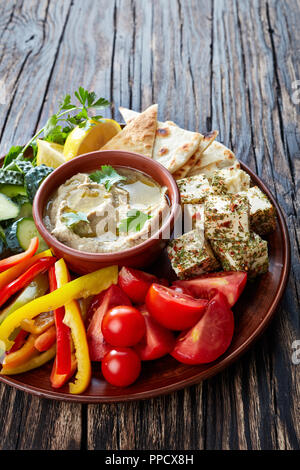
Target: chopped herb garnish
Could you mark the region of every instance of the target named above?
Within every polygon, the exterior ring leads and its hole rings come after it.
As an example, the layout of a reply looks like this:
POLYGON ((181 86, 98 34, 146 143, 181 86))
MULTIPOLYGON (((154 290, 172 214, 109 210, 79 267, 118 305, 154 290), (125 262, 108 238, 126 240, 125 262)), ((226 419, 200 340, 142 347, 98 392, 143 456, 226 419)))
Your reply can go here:
POLYGON ((127 212, 127 218, 121 221, 118 228, 120 232, 136 232, 140 231, 143 227, 147 220, 149 220, 152 216, 149 215, 142 212, 134 209, 127 212))
POLYGON ((67 212, 62 217, 66 225, 71 228, 81 221, 90 223, 85 213, 81 212, 67 212))
POLYGON ((93 181, 100 184, 104 184, 105 187, 108 192, 114 184, 120 181, 125 180, 126 180, 126 177, 119 174, 117 172, 112 166, 108 165, 103 165, 100 170, 90 174, 89 178, 93 181))

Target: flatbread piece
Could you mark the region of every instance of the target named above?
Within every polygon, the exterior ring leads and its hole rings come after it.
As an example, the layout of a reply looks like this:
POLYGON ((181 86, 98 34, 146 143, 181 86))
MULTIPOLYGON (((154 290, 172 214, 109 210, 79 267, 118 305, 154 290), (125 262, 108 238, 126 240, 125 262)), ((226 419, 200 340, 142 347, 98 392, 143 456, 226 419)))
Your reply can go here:
POLYGON ((103 150, 126 150, 141 154, 151 158, 153 153, 154 144, 156 135, 157 123, 157 115, 158 105, 154 104, 148 108, 129 123, 122 131, 117 134, 100 149, 103 150))
MULTIPOLYGON (((157 126, 153 152, 153 158, 173 173, 184 165, 195 152, 199 145, 203 135, 199 133, 188 131, 179 127, 171 121, 168 121, 163 123, 159 122, 157 126)), ((128 123, 125 129, 134 123, 138 113, 124 108, 120 108, 121 114, 128 123)))

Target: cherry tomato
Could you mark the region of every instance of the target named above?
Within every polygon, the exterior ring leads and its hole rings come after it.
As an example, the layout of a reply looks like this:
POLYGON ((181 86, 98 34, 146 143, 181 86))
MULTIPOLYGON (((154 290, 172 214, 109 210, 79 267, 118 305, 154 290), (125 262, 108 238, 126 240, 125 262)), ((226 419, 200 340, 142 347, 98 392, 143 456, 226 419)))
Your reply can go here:
POLYGON ((104 316, 102 322, 102 332, 105 340, 113 346, 127 347, 135 345, 141 340, 145 333, 146 328, 144 318, 140 311, 133 307, 129 306, 121 306, 112 307, 104 316))
POLYGON ((108 310, 113 307, 121 304, 130 306, 131 302, 119 286, 113 285, 94 298, 94 302, 92 302, 90 309, 91 310, 89 322, 88 321, 87 336, 91 361, 101 361, 106 353, 112 348, 104 339, 101 328, 103 317, 108 310))
POLYGON ((176 343, 171 355, 180 362, 187 364, 200 364, 212 362, 224 353, 231 343, 234 329, 234 320, 232 312, 229 307, 226 297, 221 293, 217 293, 210 301, 204 314, 197 324, 189 330, 180 334, 176 341, 176 343))
POLYGON ((145 297, 149 288, 153 282, 159 282, 156 276, 132 268, 124 267, 120 270, 118 282, 121 288, 134 303, 142 304, 145 300, 145 297))
POLYGON ((125 387, 130 385, 135 382, 139 375, 141 370, 141 362, 139 357, 137 353, 133 350, 129 348, 115 348, 108 352, 103 359, 101 366, 102 373, 107 382, 115 386, 121 387, 125 387))
POLYGON ((212 273, 203 275, 187 281, 175 281, 173 284, 174 287, 178 287, 186 289, 193 295, 199 298, 212 298, 216 292, 222 292, 227 298, 229 305, 232 306, 236 303, 246 284, 247 278, 247 273, 243 272, 229 272, 212 273))
POLYGON ((162 326, 151 316, 147 310, 146 305, 139 307, 139 308, 144 318, 146 326, 146 333, 142 339, 134 348, 137 352, 142 361, 154 360, 164 356, 172 351, 174 347, 175 343, 175 338, 172 332, 162 326))
POLYGON ((146 296, 146 304, 149 312, 155 319, 159 323, 166 328, 173 330, 183 330, 189 328, 195 324, 203 314, 208 303, 208 300, 197 299, 172 289, 156 284, 152 284, 146 296))

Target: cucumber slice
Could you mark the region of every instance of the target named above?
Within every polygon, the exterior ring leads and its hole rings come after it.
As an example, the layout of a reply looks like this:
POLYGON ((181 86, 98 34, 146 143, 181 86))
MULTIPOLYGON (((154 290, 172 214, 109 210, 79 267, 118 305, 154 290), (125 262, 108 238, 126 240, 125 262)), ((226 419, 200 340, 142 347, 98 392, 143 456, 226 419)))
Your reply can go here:
POLYGON ((0 193, 0 221, 2 221, 15 218, 19 216, 20 210, 19 205, 13 202, 9 197, 4 194, 0 193))
POLYGON ((20 211, 19 218, 24 218, 32 217, 32 204, 29 202, 25 202, 25 203, 21 205, 20 211))
POLYGON ((7 232, 6 235, 7 244, 10 249, 15 252, 20 252, 28 249, 31 239, 36 236, 39 238, 39 248, 37 253, 41 252, 49 248, 37 230, 34 221, 32 217, 25 217, 14 222, 7 232))
POLYGON ((24 186, 21 186, 9 184, 2 184, 4 185, 0 185, 0 193, 2 193, 12 198, 20 195, 25 196, 27 194, 24 186))

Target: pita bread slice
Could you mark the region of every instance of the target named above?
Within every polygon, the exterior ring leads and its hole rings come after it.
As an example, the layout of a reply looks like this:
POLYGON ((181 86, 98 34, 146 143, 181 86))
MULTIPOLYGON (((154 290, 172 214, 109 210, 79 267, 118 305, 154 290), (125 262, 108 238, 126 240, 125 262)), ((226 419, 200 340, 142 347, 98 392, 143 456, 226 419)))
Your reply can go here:
POLYGON ((201 155, 197 163, 192 169, 189 174, 189 176, 196 175, 194 174, 199 174, 199 170, 210 165, 215 165, 219 168, 223 161, 225 166, 230 166, 236 161, 235 156, 233 152, 221 143, 217 141, 213 141, 206 149, 201 155))
POLYGON ((119 107, 120 114, 121 114, 124 119, 125 123, 127 124, 133 119, 134 119, 140 115, 141 113, 131 110, 127 108, 121 107, 119 107))
POLYGON ((191 171, 197 163, 199 160, 202 154, 218 135, 218 131, 212 131, 210 132, 200 136, 202 136, 198 149, 196 151, 190 158, 183 167, 179 168, 173 175, 175 179, 180 179, 186 177, 191 171))
POLYGON ((198 169, 197 173, 194 173, 193 176, 196 174, 201 174, 205 176, 209 176, 216 171, 222 169, 226 168, 227 169, 240 169, 240 164, 238 160, 236 159, 235 158, 233 162, 232 159, 225 159, 215 162, 213 162, 208 165, 198 169))
POLYGON ((103 150, 125 150, 138 153, 152 158, 157 126, 157 113, 158 105, 156 104, 146 109, 146 110, 130 122, 122 131, 117 134, 100 149, 103 150))
MULTIPOLYGON (((163 122, 158 122, 158 126, 156 131, 156 135, 153 152, 153 158, 167 168, 172 173, 185 165, 197 149, 202 138, 201 134, 185 130, 179 127, 174 123, 170 121, 163 122)), ((133 121, 131 119, 136 118, 137 112, 124 108, 119 108, 122 115, 129 126, 133 121)))

